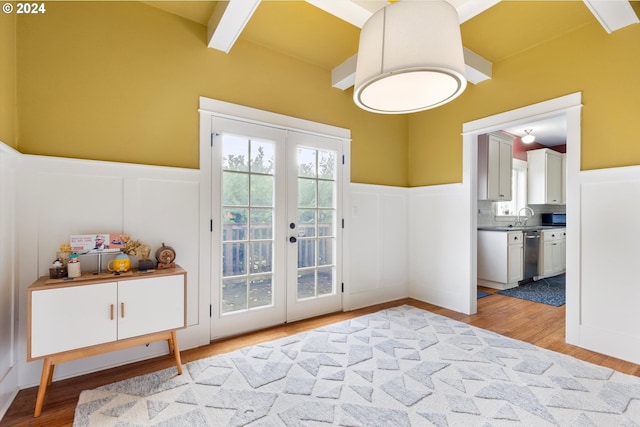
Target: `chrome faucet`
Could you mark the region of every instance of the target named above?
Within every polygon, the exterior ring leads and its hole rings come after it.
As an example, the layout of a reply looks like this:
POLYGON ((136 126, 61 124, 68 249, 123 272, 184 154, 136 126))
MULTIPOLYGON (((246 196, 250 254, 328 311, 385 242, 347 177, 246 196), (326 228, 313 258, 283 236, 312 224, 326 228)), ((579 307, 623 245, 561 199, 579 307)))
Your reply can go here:
POLYGON ((526 222, 531 218, 533 217, 535 213, 534 213, 533 209, 528 206, 521 208, 518 212, 516 220, 516 224, 521 224, 522 226, 526 226, 526 222), (528 211, 530 212, 530 216, 525 216, 525 220, 521 220, 521 213, 523 210, 528 211))

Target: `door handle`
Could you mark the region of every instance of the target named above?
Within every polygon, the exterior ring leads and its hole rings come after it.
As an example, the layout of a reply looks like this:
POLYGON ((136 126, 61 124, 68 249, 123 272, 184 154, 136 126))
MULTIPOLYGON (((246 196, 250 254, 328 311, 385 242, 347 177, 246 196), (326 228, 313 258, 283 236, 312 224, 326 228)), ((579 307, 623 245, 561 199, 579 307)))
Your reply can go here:
POLYGON ((297 241, 296 237, 292 236, 289 239, 290 242, 292 243, 296 243, 297 241))

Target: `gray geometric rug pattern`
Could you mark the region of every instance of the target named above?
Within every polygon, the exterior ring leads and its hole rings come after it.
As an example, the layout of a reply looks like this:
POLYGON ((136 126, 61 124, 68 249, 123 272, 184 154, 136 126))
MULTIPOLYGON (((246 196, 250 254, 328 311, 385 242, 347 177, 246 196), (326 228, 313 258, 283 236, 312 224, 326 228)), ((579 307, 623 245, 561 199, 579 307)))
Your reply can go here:
POLYGON ((229 353, 187 363, 182 375, 177 375, 175 367, 82 392, 75 413, 74 426, 291 426, 497 426, 640 426, 640 378, 588 363, 410 306, 400 306, 229 353))

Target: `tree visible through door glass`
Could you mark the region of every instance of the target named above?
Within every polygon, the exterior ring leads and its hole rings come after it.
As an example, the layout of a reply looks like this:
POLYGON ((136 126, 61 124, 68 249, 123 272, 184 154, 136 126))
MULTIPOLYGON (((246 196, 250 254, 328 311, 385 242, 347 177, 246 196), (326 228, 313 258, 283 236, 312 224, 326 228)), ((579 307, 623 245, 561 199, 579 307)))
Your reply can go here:
POLYGON ((243 136, 228 134, 224 134, 222 140, 222 277, 222 291, 221 310, 222 314, 272 305, 273 301, 274 212, 274 185, 275 147, 272 141, 251 139, 243 136))
POLYGON ((297 299, 303 299, 312 298, 335 293, 336 287, 334 282, 335 262, 334 258, 336 241, 335 223, 336 199, 336 153, 332 151, 319 150, 310 148, 298 148, 298 268, 297 299))

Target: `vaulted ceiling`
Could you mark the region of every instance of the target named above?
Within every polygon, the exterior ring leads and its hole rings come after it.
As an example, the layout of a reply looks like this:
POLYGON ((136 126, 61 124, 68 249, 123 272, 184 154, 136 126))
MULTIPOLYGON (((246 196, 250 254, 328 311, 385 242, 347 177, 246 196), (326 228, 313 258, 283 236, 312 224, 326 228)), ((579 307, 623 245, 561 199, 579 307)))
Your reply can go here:
MULTIPOLYGON (((465 5, 477 3, 484 4, 485 10, 465 20, 461 25, 463 45, 494 64, 582 26, 595 22, 596 18, 583 1, 509 1, 487 0, 449 0, 459 11, 462 20, 465 5)), ((360 28, 337 17, 311 3, 348 2, 352 0, 280 1, 262 0, 258 5, 239 37, 243 39, 328 69, 333 69, 357 52, 360 28)), ((206 26, 216 7, 225 2, 215 1, 151 1, 147 3, 206 26)), ((385 1, 373 0, 352 1, 366 10, 373 11, 389 3, 385 1)), ((635 13, 640 15, 640 1, 631 1, 635 13)), ((467 11, 466 16, 475 14, 467 11)))
MULTIPOLYGON (((376 10, 387 5, 388 1, 372 0, 309 0, 305 1, 231 0, 231 2, 213 1, 150 1, 146 3, 209 27, 210 36, 216 24, 214 17, 230 10, 229 4, 247 8, 246 4, 252 4, 256 7, 247 13, 245 22, 238 24, 239 38, 329 70, 334 70, 357 53, 360 29, 365 19, 376 10)), ((625 26, 638 21, 640 13, 640 1, 585 0, 581 1, 544 1, 448 0, 459 12, 463 45, 490 63, 495 64, 589 24, 600 22, 603 32, 615 31, 617 25, 625 26)), ((548 132, 555 143, 561 142, 557 126, 548 126, 554 130, 548 132)), ((512 128, 513 133, 523 133, 512 128)), ((229 54, 234 54, 231 46, 229 54)))

